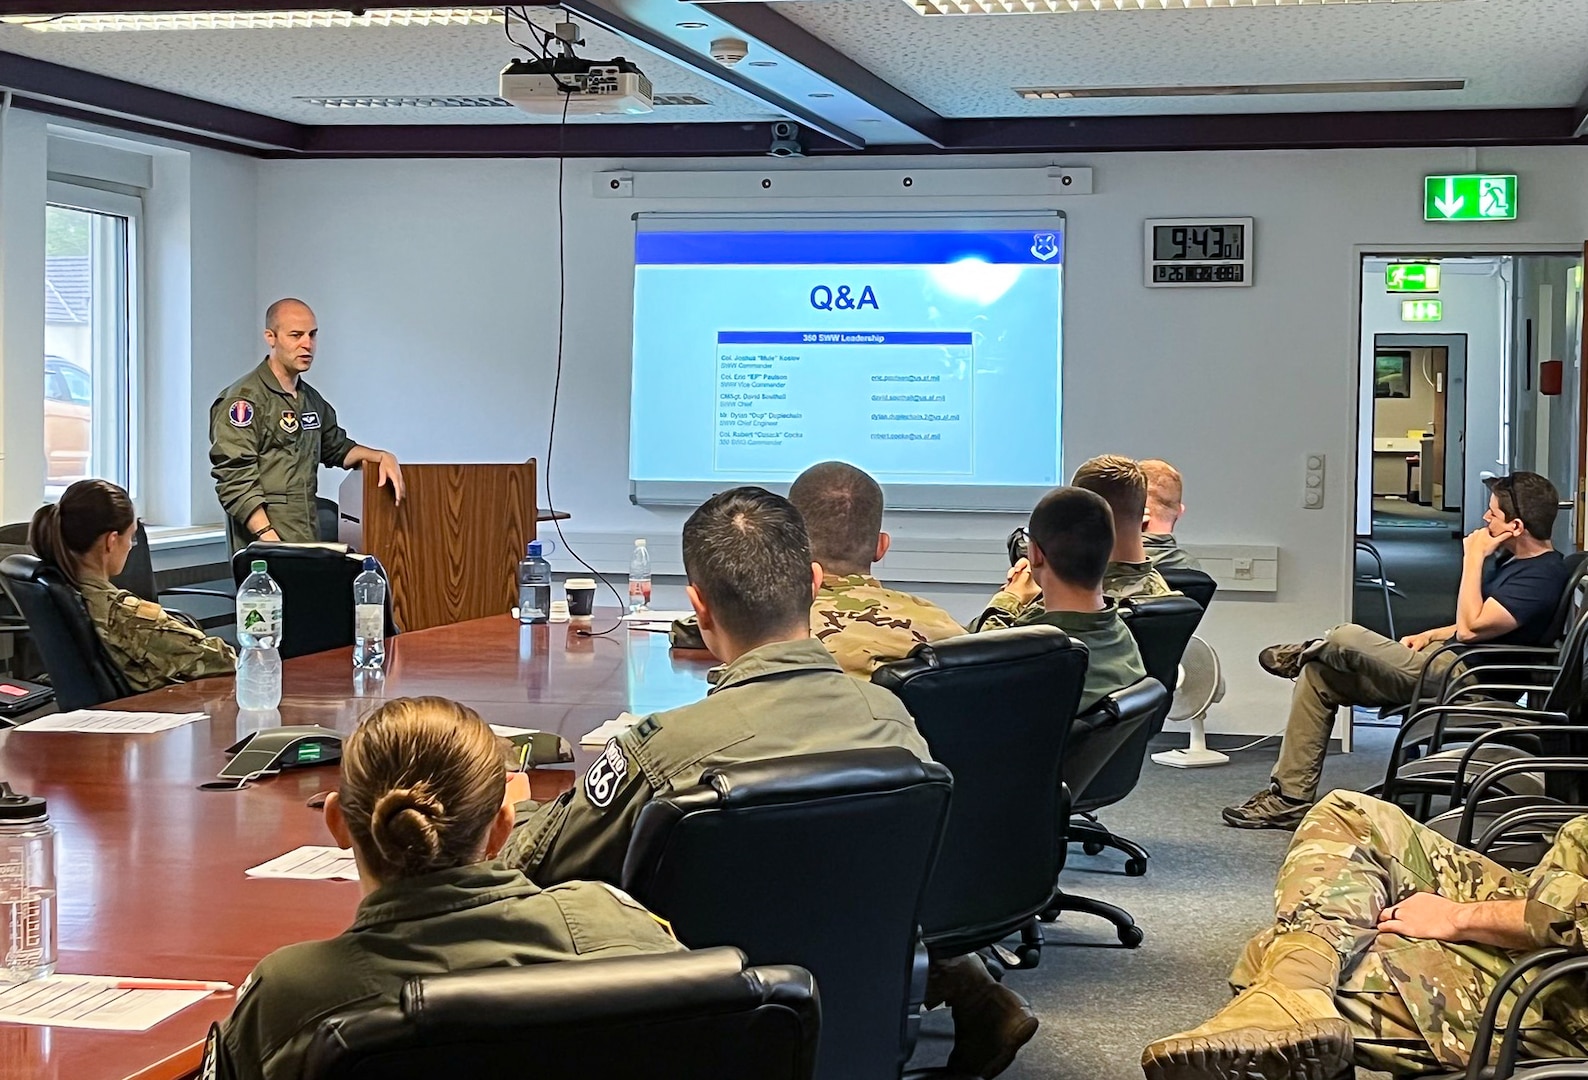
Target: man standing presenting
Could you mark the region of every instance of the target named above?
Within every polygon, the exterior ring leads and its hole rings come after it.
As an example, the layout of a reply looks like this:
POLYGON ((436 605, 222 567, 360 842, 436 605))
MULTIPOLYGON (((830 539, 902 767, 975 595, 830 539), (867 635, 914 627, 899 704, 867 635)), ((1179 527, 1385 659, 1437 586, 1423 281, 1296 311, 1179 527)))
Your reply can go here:
POLYGON ((340 426, 331 405, 301 377, 312 366, 318 330, 313 312, 300 300, 288 298, 273 303, 267 311, 264 338, 271 352, 255 370, 222 393, 211 406, 211 463, 218 497, 228 517, 228 535, 234 550, 255 539, 303 544, 317 540, 316 513, 317 470, 320 465, 350 469, 372 464, 379 467, 379 484, 390 485, 399 503, 404 493, 402 472, 394 454, 356 444, 340 426))
POLYGON ((1438 676, 1457 661, 1451 649, 1434 654, 1446 640, 1534 646, 1544 644, 1569 575, 1563 559, 1550 540, 1559 504, 1559 495, 1548 479, 1529 471, 1485 481, 1491 494, 1483 525, 1465 538, 1456 623, 1393 641, 1354 623, 1333 628, 1321 638, 1301 643, 1270 646, 1259 654, 1259 664, 1271 674, 1296 681, 1289 718, 1270 785, 1240 805, 1223 810, 1224 823, 1237 828, 1296 828, 1315 797, 1337 708, 1344 705, 1375 706, 1408 704, 1425 669, 1438 676))

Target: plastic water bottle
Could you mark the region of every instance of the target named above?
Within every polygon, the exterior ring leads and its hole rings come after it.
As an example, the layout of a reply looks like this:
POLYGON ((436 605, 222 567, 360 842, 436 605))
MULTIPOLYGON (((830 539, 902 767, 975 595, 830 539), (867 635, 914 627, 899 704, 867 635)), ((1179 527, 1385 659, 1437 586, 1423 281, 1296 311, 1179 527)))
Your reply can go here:
POLYGON ((56 912, 56 833, 48 818, 46 803, 44 799, 15 794, 6 783, 0 783, 0 984, 20 982, 53 974, 57 964, 56 912))
POLYGON ((517 572, 519 617, 520 623, 544 623, 548 621, 550 610, 552 586, 552 569, 550 563, 541 556, 541 542, 532 541, 527 544, 526 557, 519 563, 517 572))
POLYGON ((363 570, 354 580, 353 593, 355 621, 354 632, 353 663, 355 669, 383 669, 385 656, 384 645, 386 583, 379 571, 377 560, 372 556, 365 556, 363 570))
POLYGON ((652 590, 650 561, 645 539, 635 539, 628 575, 628 608, 630 613, 647 609, 650 604, 652 590))
POLYGON ((278 651, 275 647, 251 646, 243 649, 238 660, 236 679, 236 693, 238 708, 243 711, 268 711, 278 708, 282 695, 282 662, 278 651))
POLYGON ((252 571, 239 588, 236 600, 236 626, 239 645, 245 649, 256 647, 277 648, 281 642, 282 628, 282 591, 269 575, 265 560, 254 560, 251 565, 252 571))

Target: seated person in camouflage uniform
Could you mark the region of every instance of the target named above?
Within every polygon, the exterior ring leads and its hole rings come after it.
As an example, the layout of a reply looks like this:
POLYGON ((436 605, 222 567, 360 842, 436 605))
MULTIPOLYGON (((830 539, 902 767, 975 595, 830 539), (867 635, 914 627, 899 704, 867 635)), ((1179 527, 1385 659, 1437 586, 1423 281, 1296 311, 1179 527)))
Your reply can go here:
POLYGON ((93 479, 72 483, 56 503, 43 506, 32 516, 27 542, 40 559, 52 565, 76 587, 112 661, 120 668, 134 691, 143 692, 183 680, 234 673, 237 658, 231 646, 168 614, 159 604, 113 586, 110 579, 123 570, 136 539, 137 518, 127 491, 108 481, 93 479))
MULTIPOLYGON (((1332 1080, 1353 1075, 1352 1065, 1399 1075, 1463 1070, 1468 1066, 1478 1021, 1497 979, 1522 953, 1558 945, 1581 953, 1588 944, 1588 816, 1565 824, 1542 862, 1529 872, 1513 872, 1421 825, 1388 803, 1352 792, 1334 791, 1306 812, 1277 877, 1275 924, 1251 940, 1230 978, 1239 995, 1202 1026, 1155 1042, 1145 1048, 1141 1061, 1148 1080, 1332 1080)), ((1588 1005, 1580 981, 1572 981, 1538 998, 1521 1023, 1523 1056, 1560 1057, 1588 1054, 1588 1005)))
POLYGON ((1160 459, 1144 459, 1139 464, 1147 480, 1147 496, 1142 538, 1147 559, 1156 569, 1182 569, 1201 570, 1200 564, 1180 547, 1174 536, 1174 529, 1184 512, 1182 475, 1173 465, 1160 459))
POLYGON ((471 708, 435 697, 392 700, 369 715, 345 742, 339 791, 328 795, 323 817, 337 844, 353 850, 363 895, 351 928, 336 938, 287 946, 264 958, 238 991, 232 1016, 210 1030, 202 1075, 220 1080, 285 1080, 302 1075, 304 1055, 322 1019, 345 1009, 397 1002, 408 978, 477 969, 672 951, 680 948, 660 921, 615 887, 581 881, 540 889, 519 871, 488 860, 502 847, 513 824, 513 809, 506 801, 505 744, 471 708))
POLYGON ((892 539, 881 529, 884 505, 882 488, 869 474, 847 463, 833 461, 811 466, 794 481, 788 497, 806 522, 812 557, 821 566, 821 583, 810 611, 811 632, 849 673, 865 679, 882 663, 907 656, 915 645, 964 634, 965 630, 944 610, 924 599, 884 587, 871 573, 873 562, 882 560, 892 539))
POLYGON ((1224 823, 1236 828, 1295 828, 1316 795, 1338 707, 1403 705, 1409 702, 1425 669, 1430 678, 1444 674, 1456 661, 1455 652, 1440 647, 1448 640, 1534 646, 1544 644, 1569 576, 1562 554, 1553 548, 1551 538, 1560 498, 1550 481, 1535 473, 1519 472, 1487 481, 1491 494, 1483 525, 1465 538, 1456 623, 1393 641, 1356 624, 1338 626, 1310 642, 1269 646, 1259 654, 1259 664, 1269 673, 1295 681, 1288 721, 1270 784, 1242 804, 1223 809, 1224 823))
MULTIPOLYGON (((1142 537, 1142 522, 1146 500, 1146 478, 1135 461, 1117 455, 1106 455, 1088 460, 1076 472, 1070 485, 1095 492, 1105 500, 1113 514, 1114 545, 1101 586, 1106 596, 1118 600, 1141 596, 1167 595, 1173 592, 1145 555, 1142 537)), ((1040 593, 1029 577, 1028 559, 1015 559, 1002 590, 993 596, 981 614, 970 623, 973 631, 1016 625, 1041 613, 1040 593)))
MULTIPOLYGON (((900 745, 926 761, 930 751, 903 704, 890 692, 845 674, 825 647, 810 637, 810 605, 820 579, 800 513, 785 499, 755 486, 722 491, 697 509, 683 526, 682 542, 688 597, 707 648, 727 666, 703 701, 647 717, 610 741, 575 788, 547 805, 520 804, 520 820, 501 857, 544 886, 573 879, 619 882, 632 828, 643 805, 655 796, 693 787, 712 766, 837 750, 900 745)), ((993 980, 979 959, 971 955, 934 967, 928 982, 928 1001, 946 1001, 953 1009, 955 1044, 949 1065, 957 1071, 991 1078, 1035 1032, 1038 1021, 1019 997, 993 980)))

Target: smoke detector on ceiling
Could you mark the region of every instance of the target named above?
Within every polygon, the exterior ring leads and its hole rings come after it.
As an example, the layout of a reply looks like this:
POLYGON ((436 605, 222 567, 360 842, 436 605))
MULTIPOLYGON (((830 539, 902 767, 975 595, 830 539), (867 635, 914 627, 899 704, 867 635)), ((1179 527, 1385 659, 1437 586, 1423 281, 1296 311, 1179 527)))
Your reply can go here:
POLYGON ((744 40, 730 37, 713 39, 710 45, 710 52, 713 59, 724 66, 733 67, 746 57, 748 50, 748 44, 744 40))

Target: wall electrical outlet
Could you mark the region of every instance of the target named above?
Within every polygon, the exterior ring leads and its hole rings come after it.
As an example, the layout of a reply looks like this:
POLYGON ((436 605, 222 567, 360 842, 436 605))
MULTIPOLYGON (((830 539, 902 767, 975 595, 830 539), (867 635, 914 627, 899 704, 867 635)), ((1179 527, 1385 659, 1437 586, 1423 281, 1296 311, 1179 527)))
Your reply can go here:
POLYGON ((1303 495, 1303 508, 1311 510, 1323 509, 1325 500, 1325 490, 1326 456, 1322 454, 1307 454, 1306 459, 1306 468, 1303 495))
POLYGON ((1235 579, 1240 579, 1249 580, 1253 578, 1253 560, 1249 558, 1238 558, 1233 561, 1233 571, 1235 579))

